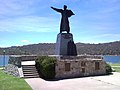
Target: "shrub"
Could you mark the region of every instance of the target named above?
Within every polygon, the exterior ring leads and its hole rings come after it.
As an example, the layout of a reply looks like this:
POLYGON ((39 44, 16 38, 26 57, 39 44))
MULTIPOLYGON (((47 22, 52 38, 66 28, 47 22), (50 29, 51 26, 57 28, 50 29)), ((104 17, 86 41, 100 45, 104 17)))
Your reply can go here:
POLYGON ((52 57, 45 56, 41 56, 37 58, 39 59, 36 60, 36 67, 41 78, 46 79, 53 79, 55 76, 55 67, 56 59, 52 57))
POLYGON ((110 65, 106 63, 106 74, 111 74, 112 70, 111 66, 110 65))

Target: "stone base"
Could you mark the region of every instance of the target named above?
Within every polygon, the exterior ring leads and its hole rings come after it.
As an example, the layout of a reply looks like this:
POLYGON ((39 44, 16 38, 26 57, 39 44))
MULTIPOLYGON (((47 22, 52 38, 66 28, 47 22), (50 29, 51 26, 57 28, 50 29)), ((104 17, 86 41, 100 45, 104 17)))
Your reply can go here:
POLYGON ((71 56, 69 55, 73 56, 77 55, 76 46, 74 43, 73 39, 73 35, 70 33, 59 33, 57 36, 56 46, 55 55, 60 55, 67 56, 71 56))
POLYGON ((80 55, 82 56, 59 56, 58 55, 55 69, 56 73, 56 76, 54 77, 59 78, 71 78, 76 77, 89 76, 98 75, 102 75, 106 74, 106 67, 105 69, 106 64, 102 57, 100 56, 86 55, 88 56, 84 55, 80 55))

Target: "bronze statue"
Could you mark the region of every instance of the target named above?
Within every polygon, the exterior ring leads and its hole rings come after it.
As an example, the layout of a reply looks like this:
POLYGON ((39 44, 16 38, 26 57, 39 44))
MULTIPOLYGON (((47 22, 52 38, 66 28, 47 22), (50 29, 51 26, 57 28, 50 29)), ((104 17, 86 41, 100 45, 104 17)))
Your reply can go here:
POLYGON ((70 10, 68 10, 66 5, 64 5, 64 11, 63 9, 59 9, 52 7, 51 8, 56 11, 60 13, 61 13, 62 17, 61 20, 60 29, 60 33, 62 33, 62 31, 67 31, 68 34, 70 31, 69 22, 68 18, 72 16, 73 15, 75 14, 70 10))

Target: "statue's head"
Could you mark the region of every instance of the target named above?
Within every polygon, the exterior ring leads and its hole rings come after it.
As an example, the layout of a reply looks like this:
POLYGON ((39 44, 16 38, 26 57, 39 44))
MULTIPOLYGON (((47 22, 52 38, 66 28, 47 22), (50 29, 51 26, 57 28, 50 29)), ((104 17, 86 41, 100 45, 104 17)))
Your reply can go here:
POLYGON ((64 10, 68 9, 67 8, 67 5, 64 5, 64 10))

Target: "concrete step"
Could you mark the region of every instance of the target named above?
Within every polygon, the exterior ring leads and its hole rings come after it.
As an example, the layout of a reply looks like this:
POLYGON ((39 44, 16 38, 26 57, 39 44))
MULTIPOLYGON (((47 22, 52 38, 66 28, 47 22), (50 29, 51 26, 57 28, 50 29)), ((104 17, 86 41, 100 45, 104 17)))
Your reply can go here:
POLYGON ((37 70, 35 69, 23 69, 24 72, 37 72, 37 70))
POLYGON ((27 78, 30 77, 35 77, 39 78, 39 75, 37 74, 24 74, 25 79, 27 76, 27 78))
POLYGON ((24 72, 24 74, 38 74, 38 72, 36 71, 30 71, 28 72, 24 72))
POLYGON ((29 73, 25 74, 24 72, 24 76, 40 76, 36 73, 29 73))
POLYGON ((22 65, 22 67, 26 69, 26 68, 35 69, 36 69, 35 65, 22 65))
POLYGON ((33 73, 25 74, 24 72, 24 77, 39 77, 38 73, 33 73))
POLYGON ((35 65, 22 65, 22 67, 35 67, 35 65))
POLYGON ((38 72, 24 72, 24 76, 26 74, 35 74, 36 75, 37 74, 38 76, 38 72))
POLYGON ((31 60, 25 59, 27 60, 20 60, 23 61, 35 61, 35 59, 29 59, 31 60))
POLYGON ((35 61, 21 61, 21 65, 35 65, 35 61))
POLYGON ((24 69, 36 69, 36 67, 21 67, 24 69))
POLYGON ((36 71, 36 68, 32 68, 26 67, 28 68, 24 67, 26 68, 23 67, 23 71, 27 71, 25 70, 30 71, 31 70, 32 71, 36 71))
POLYGON ((39 75, 35 66, 36 65, 22 65, 23 73, 25 78, 38 78, 39 76, 39 75))
POLYGON ((24 78, 39 78, 39 76, 24 76, 24 78))

